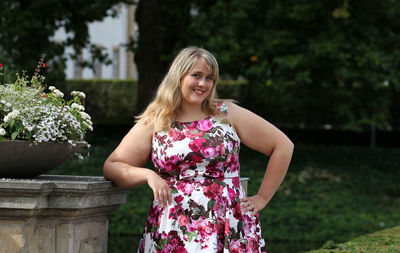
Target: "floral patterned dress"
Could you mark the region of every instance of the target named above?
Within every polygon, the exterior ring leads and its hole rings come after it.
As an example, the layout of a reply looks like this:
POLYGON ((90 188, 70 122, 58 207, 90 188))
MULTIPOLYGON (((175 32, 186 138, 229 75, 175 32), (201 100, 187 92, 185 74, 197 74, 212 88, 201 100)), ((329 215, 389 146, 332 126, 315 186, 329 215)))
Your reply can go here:
MULTIPOLYGON (((158 132, 154 134, 152 142, 152 160, 159 174, 169 185, 172 191, 172 204, 163 209, 154 200, 151 205, 138 252, 176 252, 180 253, 191 252, 266 252, 265 243, 261 231, 258 214, 253 217, 241 211, 240 199, 246 195, 239 181, 239 156, 240 139, 225 117, 210 116, 202 120, 187 122, 176 122, 169 132, 158 132)), ((218 108, 226 115, 228 110, 226 104, 220 104, 218 108)))

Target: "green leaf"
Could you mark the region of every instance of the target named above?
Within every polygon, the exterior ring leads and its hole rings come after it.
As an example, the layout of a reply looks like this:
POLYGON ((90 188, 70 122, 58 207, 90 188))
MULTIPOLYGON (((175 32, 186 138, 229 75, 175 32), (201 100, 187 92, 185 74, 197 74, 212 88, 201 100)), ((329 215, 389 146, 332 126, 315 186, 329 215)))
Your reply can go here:
POLYGON ((193 238, 197 236, 197 231, 195 231, 187 233, 189 242, 191 242, 193 238))
POLYGON ((239 221, 237 225, 237 231, 242 231, 243 225, 243 221, 239 221))
POLYGON ((208 203, 208 210, 210 210, 216 205, 216 201, 212 200, 211 199, 208 203))
POLYGON ((12 140, 13 140, 18 136, 19 132, 13 132, 11 136, 12 140))

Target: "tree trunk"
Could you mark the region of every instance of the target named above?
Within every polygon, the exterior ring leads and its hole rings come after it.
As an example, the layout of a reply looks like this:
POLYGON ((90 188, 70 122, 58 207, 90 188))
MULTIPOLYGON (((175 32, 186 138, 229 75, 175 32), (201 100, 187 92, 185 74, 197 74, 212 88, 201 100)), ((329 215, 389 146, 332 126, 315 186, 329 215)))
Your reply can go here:
POLYGON ((138 102, 136 110, 137 113, 141 112, 153 98, 156 90, 166 72, 169 65, 171 56, 180 45, 185 44, 185 31, 189 23, 190 7, 188 3, 177 4, 170 0, 140 0, 136 12, 136 21, 139 27, 139 36, 135 56, 135 60, 137 67, 139 79, 138 86, 138 102))

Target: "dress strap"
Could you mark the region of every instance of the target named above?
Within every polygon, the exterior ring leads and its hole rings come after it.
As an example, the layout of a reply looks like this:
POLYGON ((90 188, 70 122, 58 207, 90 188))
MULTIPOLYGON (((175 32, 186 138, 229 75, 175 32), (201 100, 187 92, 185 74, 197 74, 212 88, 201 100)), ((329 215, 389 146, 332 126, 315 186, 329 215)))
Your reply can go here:
POLYGON ((216 108, 221 112, 223 113, 225 117, 228 115, 228 108, 227 104, 223 102, 220 102, 216 104, 216 108))

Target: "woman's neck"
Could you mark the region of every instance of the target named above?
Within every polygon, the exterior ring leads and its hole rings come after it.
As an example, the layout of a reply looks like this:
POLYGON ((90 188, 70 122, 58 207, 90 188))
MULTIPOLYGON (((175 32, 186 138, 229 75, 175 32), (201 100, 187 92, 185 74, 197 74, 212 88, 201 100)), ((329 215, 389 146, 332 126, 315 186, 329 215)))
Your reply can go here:
POLYGON ((183 106, 180 108, 179 109, 176 116, 176 120, 179 121, 183 122, 199 120, 206 118, 208 116, 210 116, 202 110, 201 104, 200 106, 193 106, 187 107, 189 106, 183 106))

